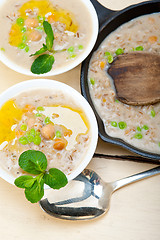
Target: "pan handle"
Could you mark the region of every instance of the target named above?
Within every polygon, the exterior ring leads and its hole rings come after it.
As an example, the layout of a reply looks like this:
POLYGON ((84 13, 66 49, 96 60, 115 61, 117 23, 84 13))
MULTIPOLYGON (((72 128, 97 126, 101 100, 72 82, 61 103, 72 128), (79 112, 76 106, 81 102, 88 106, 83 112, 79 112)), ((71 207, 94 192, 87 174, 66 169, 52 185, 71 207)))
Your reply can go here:
POLYGON ((113 15, 118 12, 116 11, 114 11, 107 8, 102 5, 97 1, 99 0, 90 0, 94 7, 97 13, 98 18, 99 22, 99 24, 100 30, 101 28, 106 21, 108 19, 113 15))

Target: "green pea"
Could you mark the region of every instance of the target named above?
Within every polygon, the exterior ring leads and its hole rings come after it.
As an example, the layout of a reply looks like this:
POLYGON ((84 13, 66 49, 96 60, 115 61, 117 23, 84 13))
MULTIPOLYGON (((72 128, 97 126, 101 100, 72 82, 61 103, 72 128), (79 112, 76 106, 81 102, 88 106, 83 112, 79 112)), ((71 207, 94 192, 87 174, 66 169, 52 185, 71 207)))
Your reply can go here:
POLYGON ((26 131, 27 127, 27 125, 26 124, 22 124, 20 127, 20 128, 22 131, 26 131))
POLYGON ((35 28, 38 29, 36 30, 43 31, 44 28, 41 26, 39 26, 35 28))
POLYGON ((45 21, 45 17, 37 16, 38 21, 40 22, 44 22, 45 21))
POLYGON ((31 135, 35 136, 36 132, 36 131, 33 127, 30 131, 30 135, 31 135))
POLYGON ((28 140, 27 137, 23 136, 19 138, 19 142, 23 145, 24 145, 28 144, 28 140))
POLYGON ((70 58, 74 58, 78 55, 75 54, 70 54, 70 58))
POLYGON ((45 124, 49 124, 51 121, 49 117, 46 117, 44 121, 45 124))
POLYGON ((118 48, 115 53, 117 54, 115 55, 120 55, 124 53, 124 50, 122 48, 118 48))
POLYGON ((112 63, 113 61, 113 55, 109 52, 106 51, 105 54, 106 59, 107 58, 108 63, 112 63))
POLYGON ((116 127, 117 127, 117 122, 116 121, 112 121, 111 124, 111 126, 116 127))
POLYGON ((29 142, 30 143, 34 141, 34 136, 33 135, 29 135, 27 138, 29 142))
POLYGON ((70 48, 69 47, 67 51, 70 53, 73 53, 74 51, 74 47, 72 45, 70 48))
POLYGON ((39 136, 35 136, 35 137, 33 141, 34 144, 36 145, 40 145, 41 141, 41 137, 39 136))
POLYGON ((38 117, 42 117, 42 114, 38 113, 36 113, 35 116, 38 117))
POLYGON ((90 78, 90 82, 93 86, 95 83, 95 79, 94 78, 90 78))
POLYGON ((107 56, 111 55, 111 53, 107 51, 105 52, 105 56, 107 56))
POLYGON ((56 131, 56 134, 55 134, 57 138, 61 138, 61 136, 62 136, 60 131, 56 131))
POLYGON ((29 52, 29 46, 26 46, 25 49, 26 52, 29 52))
POLYGON ((26 46, 26 44, 24 43, 20 43, 18 46, 19 49, 24 49, 26 46))
POLYGON ((40 106, 38 108, 37 106, 37 111, 44 111, 45 110, 44 107, 40 106))
POLYGON ((160 148, 160 141, 158 144, 160 148))
POLYGON ((156 114, 154 109, 152 109, 151 112, 151 116, 154 117, 155 117, 156 114))
POLYGON ((119 100, 117 99, 114 100, 116 101, 114 102, 119 103, 119 100))
POLYGON ((142 139, 143 135, 140 133, 136 133, 134 136, 134 138, 138 139, 142 139))
POLYGON ((17 18, 16 23, 20 26, 24 25, 24 19, 20 17, 21 18, 17 18))
POLYGON ((114 56, 110 55, 107 57, 108 63, 112 63, 113 61, 113 57, 114 56))
POLYGON ((22 27, 21 30, 22 33, 25 33, 26 31, 26 27, 22 27))
POLYGON ((143 128, 144 130, 148 130, 150 128, 146 125, 144 125, 143 128))
POLYGON ((137 131, 141 132, 141 130, 142 130, 140 126, 138 126, 137 129, 137 131))
POLYGON ((120 129, 125 129, 127 126, 128 125, 124 122, 119 122, 118 125, 120 129))
POLYGON ((135 48, 135 51, 143 51, 145 49, 141 46, 139 46, 135 48))
POLYGON ((79 50, 83 50, 84 46, 83 48, 83 45, 79 45, 78 48, 79 50))

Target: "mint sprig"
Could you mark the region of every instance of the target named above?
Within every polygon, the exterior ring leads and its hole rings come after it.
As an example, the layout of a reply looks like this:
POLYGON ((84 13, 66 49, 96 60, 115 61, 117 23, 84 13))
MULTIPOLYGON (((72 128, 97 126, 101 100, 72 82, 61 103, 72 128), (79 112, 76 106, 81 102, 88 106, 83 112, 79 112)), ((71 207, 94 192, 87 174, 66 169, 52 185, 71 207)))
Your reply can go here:
POLYGON ((31 69, 32 73, 39 74, 43 74, 49 72, 52 68, 52 66, 54 62, 54 56, 48 54, 44 54, 42 55, 41 55, 37 58, 36 58, 31 67, 31 69))
POLYGON ((46 170, 47 166, 47 159, 45 155, 45 154, 40 151, 33 150, 29 150, 22 153, 19 158, 19 166, 25 171, 32 174, 36 175, 38 175, 34 177, 29 175, 24 175, 19 177, 15 179, 14 183, 17 187, 25 189, 25 195, 28 200, 32 203, 36 203, 36 202, 40 201, 44 194, 44 184, 48 184, 51 188, 55 189, 59 189, 65 186, 68 182, 67 178, 63 172, 58 169, 54 168, 49 169, 49 171, 46 170))
POLYGON ((54 61, 54 56, 49 54, 44 54, 43 53, 47 52, 47 51, 53 54, 54 50, 53 52, 52 46, 53 48, 54 36, 53 31, 50 23, 46 21, 44 21, 43 24, 44 30, 46 34, 47 35, 45 41, 46 39, 46 44, 43 44, 42 48, 39 48, 41 49, 35 52, 35 53, 30 55, 30 57, 38 55, 40 56, 35 59, 31 67, 31 72, 35 74, 43 74, 49 72, 52 68, 54 61), (44 55, 41 55, 39 54, 43 54, 44 55))

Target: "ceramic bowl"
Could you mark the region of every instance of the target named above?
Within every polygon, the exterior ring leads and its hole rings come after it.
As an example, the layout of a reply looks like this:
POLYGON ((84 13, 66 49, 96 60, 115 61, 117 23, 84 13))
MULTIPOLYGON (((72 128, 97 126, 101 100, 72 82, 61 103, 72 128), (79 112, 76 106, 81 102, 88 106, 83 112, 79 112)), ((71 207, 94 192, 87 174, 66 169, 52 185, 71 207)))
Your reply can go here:
MULTIPOLYGON (((82 53, 69 63, 63 65, 63 61, 62 64, 57 69, 53 67, 51 71, 47 73, 38 75, 38 76, 42 77, 58 75, 68 71, 74 68, 80 64, 89 54, 94 46, 95 43, 98 35, 98 30, 99 26, 98 19, 95 9, 90 1, 91 0, 81 0, 82 4, 83 4, 87 11, 90 16, 92 25, 91 25, 88 27, 93 29, 92 30, 91 36, 86 48, 84 49, 82 53)), ((16 62, 9 59, 5 54, 5 52, 1 51, 0 57, 0 61, 1 61, 7 66, 13 70, 20 73, 31 76, 37 76, 37 74, 33 74, 30 69, 28 69, 24 67, 19 66, 16 62)), ((0 9, 3 5, 3 4, 7 2, 9 0, 1 0, 0 3, 0 9)))
MULTIPOLYGON (((96 119, 92 109, 88 103, 82 95, 77 91, 71 87, 63 83, 58 82, 53 80, 39 79, 33 79, 35 80, 30 80, 16 84, 9 88, 0 95, 0 107, 8 100, 12 98, 22 92, 25 92, 31 90, 37 90, 35 89, 40 88, 44 89, 47 88, 52 89, 55 91, 60 91, 65 94, 67 95, 71 95, 74 102, 74 99, 76 103, 85 114, 89 122, 90 128, 91 137, 89 145, 86 153, 83 160, 80 163, 76 169, 69 175, 67 175, 68 180, 70 181, 81 173, 91 160, 96 148, 98 137, 98 128, 96 119)), ((14 178, 10 173, 6 171, 0 165, 0 177, 12 184, 14 183, 14 178)))

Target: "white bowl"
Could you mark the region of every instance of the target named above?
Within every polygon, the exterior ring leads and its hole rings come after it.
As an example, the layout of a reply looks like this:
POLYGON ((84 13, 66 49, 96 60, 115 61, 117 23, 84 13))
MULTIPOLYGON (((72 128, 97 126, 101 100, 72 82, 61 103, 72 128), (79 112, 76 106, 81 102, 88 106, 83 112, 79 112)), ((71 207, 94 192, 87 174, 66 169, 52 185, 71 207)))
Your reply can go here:
MULTIPOLYGON (((33 89, 42 88, 47 88, 57 90, 61 90, 62 92, 72 96, 73 100, 75 100, 78 105, 84 112, 89 122, 90 126, 91 139, 90 142, 88 149, 83 160, 79 165, 71 174, 67 176, 68 181, 72 180, 82 172, 88 164, 92 158, 93 155, 95 151, 98 139, 98 128, 96 119, 92 109, 89 104, 81 94, 71 87, 63 83, 52 80, 42 79, 36 79, 34 80, 30 80, 16 84, 9 88, 0 95, 0 107, 8 100, 12 98, 18 94, 22 92, 25 92, 33 89)), ((0 177, 12 184, 14 184, 14 182, 15 178, 8 172, 2 169, 1 165, 0 168, 0 177)))
MULTIPOLYGON (((30 69, 26 69, 20 66, 15 62, 11 61, 10 59, 5 56, 5 51, 3 54, 2 50, 0 56, 0 61, 1 61, 7 66, 13 70, 20 73, 31 76, 37 76, 41 77, 52 76, 56 75, 61 74, 70 70, 74 68, 80 64, 89 54, 94 46, 97 39, 99 27, 98 18, 95 9, 90 1, 91 0, 81 0, 84 5, 88 11, 88 12, 90 15, 93 28, 92 33, 92 37, 91 35, 90 41, 87 45, 86 49, 78 56, 71 62, 64 66, 58 67, 57 69, 54 69, 54 66, 51 71, 47 73, 38 75, 31 72, 30 69)), ((0 7, 4 4, 7 0, 1 0, 0 3, 0 7)))

